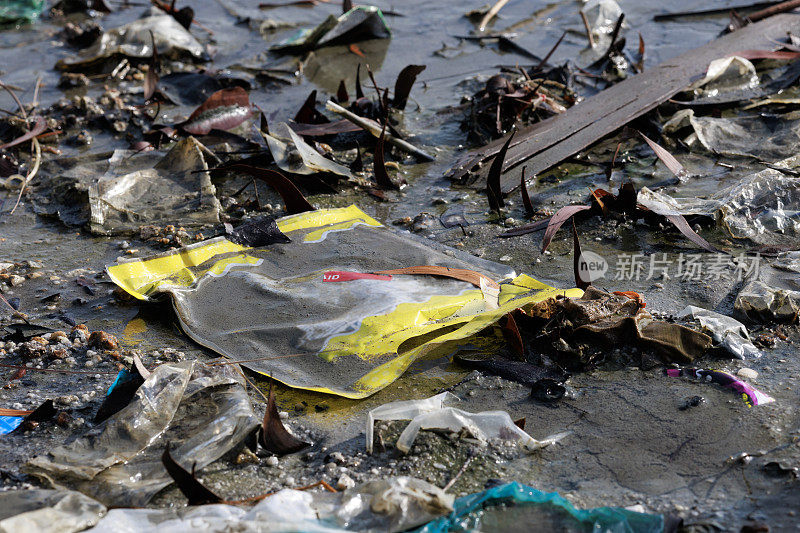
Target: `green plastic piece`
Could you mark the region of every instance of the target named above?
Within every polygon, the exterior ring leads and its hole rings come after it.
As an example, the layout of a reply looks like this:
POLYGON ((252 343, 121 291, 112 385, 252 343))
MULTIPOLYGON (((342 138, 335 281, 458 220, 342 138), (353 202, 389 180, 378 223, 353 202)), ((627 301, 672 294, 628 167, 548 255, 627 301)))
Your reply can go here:
POLYGON ((0 24, 16 23, 21 22, 33 22, 40 16, 44 4, 44 0, 3 0, 0 4, 0 24))

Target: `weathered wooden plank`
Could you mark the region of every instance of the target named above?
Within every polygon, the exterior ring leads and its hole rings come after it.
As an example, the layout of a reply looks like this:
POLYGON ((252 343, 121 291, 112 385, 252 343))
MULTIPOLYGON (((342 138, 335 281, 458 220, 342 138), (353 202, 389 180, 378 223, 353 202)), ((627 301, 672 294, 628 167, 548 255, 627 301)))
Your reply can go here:
MULTIPOLYGON (((800 15, 782 14, 745 27, 639 74, 626 79, 560 114, 519 131, 506 156, 501 184, 504 194, 519 186, 518 174, 506 174, 509 170, 525 161, 530 175, 539 174, 617 130, 682 91, 705 72, 711 61, 745 49, 774 49, 776 40, 784 38, 788 32, 800 33, 800 15)), ((508 137, 497 140, 479 149, 469 152, 460 158, 447 174, 450 179, 479 188, 485 188, 485 176, 488 165, 476 170, 477 165, 495 156, 508 137)))

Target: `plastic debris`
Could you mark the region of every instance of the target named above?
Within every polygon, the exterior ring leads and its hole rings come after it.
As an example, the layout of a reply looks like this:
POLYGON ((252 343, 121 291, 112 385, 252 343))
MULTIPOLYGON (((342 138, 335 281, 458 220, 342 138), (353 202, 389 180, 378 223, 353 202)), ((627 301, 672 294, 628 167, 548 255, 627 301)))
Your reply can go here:
POLYGON ((349 178, 354 177, 348 168, 322 156, 314 148, 309 145, 285 123, 281 122, 271 128, 272 134, 263 134, 275 162, 281 169, 291 173, 306 175, 321 172, 327 172, 349 178))
POLYGON ((112 280, 136 298, 146 300, 170 294, 184 331, 194 340, 253 369, 293 387, 336 394, 352 398, 364 398, 391 383, 415 360, 438 349, 449 350, 493 325, 513 309, 524 309, 556 295, 581 296, 580 289, 558 290, 524 275, 515 277, 511 269, 386 228, 354 206, 302 213, 277 219, 278 229, 293 241, 255 248, 238 245, 220 236, 158 257, 115 265, 107 269, 112 280), (419 265, 416 269, 392 270, 419 265))
POLYGON ((11 432, 21 425, 27 415, 33 413, 31 411, 12 409, 0 409, 0 436, 11 432))
MULTIPOLYGON (((700 215, 712 217, 735 239, 748 239, 756 243, 772 246, 800 246, 800 220, 797 215, 800 210, 800 194, 796 186, 796 179, 771 167, 742 178, 736 183, 705 198, 674 198, 660 192, 652 191, 643 186, 636 200, 644 206, 655 206, 662 212, 672 212, 683 215, 700 215)), ((800 165, 800 159, 795 156, 777 162, 776 166, 791 169, 800 165)), ((754 147, 751 138, 758 138, 758 134, 748 135, 747 144, 754 147)))
POLYGON ((45 533, 69 533, 82 531, 98 523, 106 511, 106 506, 78 492, 61 490, 35 489, 9 490, 0 493, 0 532, 4 533, 33 531, 45 533))
POLYGON ((55 486, 72 488, 93 497, 107 505, 120 506, 141 506, 172 481, 162 465, 161 456, 167 442, 172 442, 174 458, 185 465, 196 464, 196 468, 203 468, 243 441, 259 425, 240 376, 231 366, 209 366, 196 362, 159 365, 139 388, 130 404, 76 439, 31 459, 26 467, 28 472, 44 479, 55 486))
POLYGON ((444 533, 450 531, 496 531, 517 530, 522 524, 535 525, 537 531, 584 531, 638 533, 663 533, 665 520, 662 515, 636 512, 616 507, 602 507, 584 510, 575 508, 570 502, 557 493, 545 493, 531 487, 515 482, 495 486, 479 493, 458 498, 454 505, 455 509, 450 515, 433 521, 420 529, 418 533, 444 533))
POLYGON ((44 3, 44 0, 6 0, 0 6, 0 24, 6 24, 20 22, 34 22, 41 14, 44 3))
POLYGON ((688 127, 693 132, 684 138, 684 142, 690 146, 700 143, 705 149, 717 154, 752 157, 762 160, 773 161, 794 156, 793 144, 800 133, 800 113, 792 112, 782 115, 763 114, 754 116, 716 118, 712 116, 697 116, 693 109, 685 109, 677 112, 663 127, 664 132, 677 134, 688 127), (753 143, 752 139, 758 139, 759 143, 753 143))
POLYGON ((44 199, 38 207, 39 214, 55 214, 66 224, 77 225, 88 224, 93 232, 99 234, 122 234, 136 232, 143 225, 177 223, 186 227, 219 222, 220 205, 215 195, 217 190, 212 183, 205 158, 208 150, 192 136, 172 145, 168 153, 156 152, 137 153, 131 150, 116 150, 110 159, 81 165, 54 175, 53 182, 57 192, 51 202, 44 199))
POLYGON ((153 42, 160 57, 177 59, 188 58, 198 61, 208 61, 208 56, 203 47, 194 36, 171 16, 153 8, 152 12, 143 18, 105 32, 95 44, 82 52, 77 58, 59 60, 56 64, 56 69, 73 71, 92 69, 103 64, 108 57, 119 56, 143 59, 153 56, 153 42))
POLYGON ((271 47, 272 50, 290 52, 311 50, 320 47, 341 44, 349 44, 368 39, 378 39, 391 37, 391 33, 380 9, 373 6, 357 6, 338 17, 331 15, 315 28, 302 30, 285 41, 271 47))
POLYGON ((703 328, 710 332, 715 342, 721 345, 738 359, 745 359, 751 357, 761 357, 761 352, 751 343, 747 329, 742 323, 732 318, 719 313, 694 306, 688 306, 678 315, 682 317, 688 316, 698 320, 703 328))
POLYGON ((726 388, 731 389, 740 394, 743 400, 748 407, 770 403, 774 402, 774 398, 754 388, 730 374, 722 371, 693 368, 685 368, 683 369, 667 369, 666 374, 671 377, 688 377, 702 380, 718 384, 726 388))
POLYGON ((371 410, 368 415, 367 436, 367 451, 371 454, 373 446, 373 430, 374 422, 380 420, 411 420, 397 440, 396 446, 402 453, 408 453, 420 429, 446 429, 453 432, 467 431, 471 437, 483 443, 493 439, 516 442, 530 452, 560 441, 567 433, 556 434, 540 441, 533 438, 516 425, 507 412, 501 411, 489 411, 478 413, 471 413, 451 407, 445 407, 444 403, 451 395, 447 392, 425 399, 393 402, 371 410))
POLYGON ((453 511, 453 497, 434 485, 412 477, 390 477, 359 485, 339 493, 315 493, 285 489, 263 499, 251 508, 224 504, 212 504, 186 508, 149 509, 117 508, 107 510, 102 504, 73 491, 25 490, 0 493, 0 531, 19 531, 72 532, 95 526, 87 530, 96 533, 154 533, 165 530, 183 533, 201 531, 247 531, 280 532, 295 531, 327 533, 353 531, 378 531, 397 532, 420 526, 453 511))

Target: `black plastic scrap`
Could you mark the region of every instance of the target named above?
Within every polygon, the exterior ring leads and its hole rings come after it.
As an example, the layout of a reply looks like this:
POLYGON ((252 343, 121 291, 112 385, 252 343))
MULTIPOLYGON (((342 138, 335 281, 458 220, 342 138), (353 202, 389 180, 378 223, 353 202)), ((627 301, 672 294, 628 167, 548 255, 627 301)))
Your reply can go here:
MULTIPOLYGON (((694 79, 705 73, 710 62, 740 50, 772 47, 773 41, 783 38, 788 33, 800 33, 800 17, 787 14, 774 16, 743 28, 616 84, 568 110, 520 131, 510 146, 502 169, 503 173, 528 160, 529 171, 534 175, 539 174, 622 127, 688 87, 694 79)), ((495 156, 508 140, 499 139, 489 144, 466 154, 447 172, 449 179, 481 189, 486 185, 481 173, 471 174, 478 165, 495 156)), ((501 180, 501 187, 504 194, 516 188, 520 180, 506 173, 501 180)))
POLYGON ((278 243, 287 243, 292 241, 287 236, 280 231, 274 218, 269 216, 262 216, 251 220, 241 225, 234 229, 229 223, 224 224, 228 240, 240 245, 250 247, 258 247, 278 243))

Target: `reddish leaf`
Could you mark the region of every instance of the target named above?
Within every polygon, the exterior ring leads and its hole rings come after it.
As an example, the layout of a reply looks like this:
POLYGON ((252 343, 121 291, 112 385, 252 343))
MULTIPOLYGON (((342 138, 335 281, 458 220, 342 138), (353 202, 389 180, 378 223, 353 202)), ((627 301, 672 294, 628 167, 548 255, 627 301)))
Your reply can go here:
POLYGON ((500 179, 502 172, 503 164, 507 151, 516 131, 515 129, 508 138, 506 142, 494 158, 487 177, 487 195, 491 211, 499 212, 501 207, 505 206, 500 184, 500 179))
POLYGON ((546 218, 538 221, 511 229, 499 235, 500 238, 506 238, 524 235, 530 233, 543 230, 549 225, 550 218, 546 218))
POLYGON ((162 463, 170 476, 175 482, 179 490, 187 497, 189 505, 201 505, 219 503, 223 500, 196 479, 194 465, 191 473, 175 461, 170 452, 170 443, 168 442, 162 455, 162 463))
POLYGON ((721 253, 721 251, 713 246, 700 236, 691 228, 686 220, 683 216, 678 214, 679 215, 667 215, 666 218, 685 236, 691 241, 708 251, 714 253, 721 253))
POLYGON ((342 5, 343 14, 344 13, 346 13, 353 9, 353 5, 352 0, 343 0, 342 5))
POLYGON ((526 214, 528 218, 533 217, 534 211, 530 197, 527 189, 525 177, 525 171, 526 167, 524 165, 522 168, 520 186, 523 204, 526 214))
POLYGON ((328 118, 321 114, 316 108, 316 101, 317 91, 313 89, 294 118, 295 123, 308 124, 324 124, 330 122, 328 118))
POLYGON ((361 65, 360 62, 357 66, 355 81, 356 100, 363 98, 364 96, 360 81, 360 69, 361 65))
POLYGON ((356 157, 354 161, 350 165, 350 170, 353 172, 359 172, 363 171, 363 162, 360 149, 360 145, 356 142, 356 157))
POLYGON ((143 90, 145 102, 148 102, 153 96, 157 88, 159 80, 160 61, 154 39, 153 31, 150 31, 151 40, 151 44, 153 51, 149 69, 145 77, 143 90))
POLYGON ((376 146, 374 156, 374 173, 377 184, 382 189, 400 189, 390 178, 386 170, 384 156, 384 148, 385 130, 386 126, 384 121, 381 133, 376 146))
POLYGON ((214 93, 192 113, 186 122, 182 124, 184 130, 193 134, 206 134, 212 129, 230 129, 244 122, 252 113, 247 91, 241 87, 225 88, 214 93))
POLYGON ((350 44, 348 48, 350 52, 360 57, 364 58, 366 57, 365 55, 356 44, 350 44))
POLYGON ((403 110, 406 106, 411 89, 417 77, 427 67, 424 65, 407 65, 398 75, 394 89, 394 96, 392 102, 392 106, 396 109, 403 110))
POLYGON ((501 325, 501 329, 504 339, 516 356, 521 359, 524 358, 524 344, 518 327, 511 313, 505 315, 501 325))
POLYGON ((397 275, 428 275, 445 277, 467 282, 479 288, 481 287, 481 280, 490 287, 496 289, 500 288, 498 283, 484 275, 472 270, 429 265, 417 266, 386 270, 373 272, 376 274, 397 275))
POLYGON ((295 214, 303 212, 315 210, 293 183, 281 173, 273 170, 259 168, 243 164, 234 164, 223 168, 226 170, 241 172, 262 180, 278 192, 281 196, 284 203, 287 214, 295 214))
POLYGON ((785 60, 794 60, 800 58, 800 52, 794 51, 782 51, 760 50, 743 50, 728 55, 731 56, 738 56, 749 60, 762 59, 785 60))
POLYGON ((645 48, 645 43, 640 31, 639 33, 639 46, 638 51, 639 59, 636 66, 639 73, 644 72, 645 48))
POLYGON ((23 135, 12 141, 8 143, 1 145, 0 149, 5 149, 22 143, 31 139, 35 137, 41 133, 46 129, 46 122, 44 118, 40 116, 36 116, 36 123, 32 129, 23 135))
POLYGON ((288 432, 281 421, 275 401, 275 394, 271 384, 270 386, 267 407, 259 436, 259 443, 263 448, 272 453, 278 455, 285 455, 298 452, 309 446, 311 444, 300 440, 288 432))
POLYGON ((639 132, 641 136, 664 164, 674 175, 680 179, 687 177, 687 172, 681 163, 665 149, 658 144, 647 137, 643 133, 639 132))
POLYGON ((581 263, 583 263, 582 254, 577 231, 574 219, 572 219, 573 249, 573 265, 575 284, 580 289, 585 290, 591 283, 583 280, 580 275, 581 269, 581 263))
POLYGON ((336 98, 338 103, 343 104, 348 102, 349 98, 344 79, 342 79, 337 90, 336 98))
POLYGON ((550 219, 548 223, 547 228, 543 237, 542 246, 542 253, 546 250, 555 234, 561 226, 575 214, 582 211, 591 209, 591 206, 583 205, 570 205, 560 208, 550 219))

